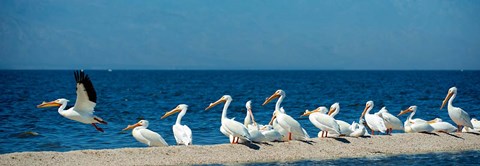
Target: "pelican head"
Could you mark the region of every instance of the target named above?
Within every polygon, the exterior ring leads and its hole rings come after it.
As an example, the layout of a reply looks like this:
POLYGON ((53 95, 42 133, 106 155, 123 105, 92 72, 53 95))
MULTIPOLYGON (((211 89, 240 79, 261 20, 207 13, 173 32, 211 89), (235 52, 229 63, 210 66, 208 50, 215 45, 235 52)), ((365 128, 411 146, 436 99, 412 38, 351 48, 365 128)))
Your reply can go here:
POLYGON ((368 101, 366 104, 364 111, 363 111, 361 116, 360 119, 364 117, 367 111, 373 108, 374 106, 374 102, 372 101, 368 101))
POLYGON ((181 110, 186 110, 188 109, 188 105, 184 104, 179 104, 179 105, 170 111, 165 113, 161 118, 162 119, 163 119, 174 114, 183 111, 181 110))
POLYGON ((57 107, 62 105, 68 102, 69 102, 69 100, 62 98, 49 102, 42 102, 42 104, 37 105, 37 108, 54 107, 57 107))
POLYGON ((275 110, 272 115, 271 122, 270 120, 269 125, 272 125, 277 116, 278 112, 279 111, 275 110))
POLYGON ((449 90, 447 95, 443 101, 440 109, 442 109, 450 98, 455 94, 457 93, 457 88, 455 87, 451 87, 449 90))
POLYGON ((220 98, 220 99, 213 103, 209 103, 211 104, 204 110, 207 110, 221 103, 224 103, 228 101, 231 101, 232 99, 230 95, 225 95, 220 98))
POLYGON ((333 104, 332 104, 328 113, 328 115, 332 115, 333 113, 339 109, 339 107, 340 107, 338 102, 337 102, 333 104))
POLYGON ((440 118, 436 118, 427 122, 429 124, 438 123, 436 122, 440 122, 444 121, 440 118))
POLYGON ((403 114, 411 112, 415 112, 417 110, 417 106, 413 105, 415 106, 411 106, 407 109, 400 112, 397 116, 403 115, 403 114))
POLYGON ((309 111, 308 109, 306 110, 305 111, 301 116, 307 116, 313 113, 313 111, 309 111))
POLYGON ((146 128, 148 127, 149 123, 147 120, 141 120, 135 124, 131 125, 129 125, 124 129, 122 131, 133 129, 136 127, 142 126, 146 128))
POLYGON ((267 104, 274 99, 279 98, 281 96, 285 96, 285 92, 282 90, 280 89, 275 92, 275 93, 265 100, 265 102, 261 105, 263 106, 267 104))
POLYGON ((248 102, 247 100, 245 107, 246 105, 247 110, 251 110, 251 100, 250 100, 248 102))

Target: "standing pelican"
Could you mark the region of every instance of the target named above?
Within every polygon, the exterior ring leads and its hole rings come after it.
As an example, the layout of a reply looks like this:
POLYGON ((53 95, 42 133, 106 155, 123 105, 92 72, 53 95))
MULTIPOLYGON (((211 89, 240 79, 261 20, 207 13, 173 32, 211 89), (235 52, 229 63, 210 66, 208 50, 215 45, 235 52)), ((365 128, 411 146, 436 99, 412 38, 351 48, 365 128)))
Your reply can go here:
POLYGON ((399 119, 395 116, 389 113, 386 107, 382 107, 382 109, 375 114, 381 115, 379 116, 384 119, 385 125, 387 129, 387 134, 390 134, 391 136, 392 130, 404 130, 404 128, 402 123, 400 119, 399 119))
POLYGON ((445 122, 441 119, 440 118, 436 118, 433 120, 427 122, 434 128, 433 132, 441 132, 448 133, 453 132, 458 129, 457 128, 451 124, 447 122, 445 122))
MULTIPOLYGON (((338 125, 339 125, 340 129, 340 134, 343 135, 348 136, 353 132, 350 128, 351 125, 345 122, 346 121, 339 120, 335 120, 338 125)), ((329 115, 333 118, 339 113, 340 109, 339 103, 337 102, 333 104, 332 104, 328 113, 328 115, 329 115)))
POLYGON ((447 95, 442 103, 442 105, 440 109, 442 109, 447 102, 448 99, 448 113, 451 119, 457 124, 458 128, 457 127, 457 132, 459 132, 462 130, 462 126, 465 126, 470 128, 474 128, 469 115, 467 112, 462 109, 458 107, 454 107, 452 104, 452 103, 455 98, 457 94, 457 88, 455 87, 451 87, 453 88, 450 88, 447 95))
POLYGON ((310 111, 306 110, 304 114, 301 116, 309 116, 309 119, 313 125, 323 131, 321 131, 321 136, 318 137, 328 137, 328 131, 333 132, 336 136, 340 135, 340 128, 334 118, 326 114, 327 112, 327 108, 322 106, 312 111, 310 111))
POLYGON ((238 122, 233 119, 229 119, 226 117, 227 111, 228 108, 232 100, 231 96, 227 95, 225 95, 215 102, 210 104, 205 110, 207 110, 221 103, 225 103, 223 108, 221 120, 221 132, 230 137, 230 143, 233 144, 237 144, 239 141, 239 139, 250 141, 250 135, 246 127, 242 124, 238 122))
POLYGON ((177 107, 170 111, 165 113, 161 118, 162 119, 174 114, 180 112, 177 117, 176 123, 172 126, 173 131, 175 139, 177 143, 177 145, 191 145, 192 143, 192 132, 190 128, 186 125, 181 125, 181 121, 182 117, 186 114, 188 107, 188 105, 184 104, 179 104, 177 107))
POLYGON ((66 110, 65 109, 69 100, 63 98, 59 99, 49 102, 44 102, 36 107, 40 108, 58 106, 59 106, 58 111, 59 114, 69 119, 80 122, 86 124, 90 124, 94 126, 99 132, 104 132, 104 130, 96 125, 96 123, 108 124, 104 120, 94 115, 94 108, 96 105, 96 100, 97 98, 95 90, 91 81, 89 77, 82 71, 75 71, 74 74, 76 82, 76 89, 77 97, 76 102, 74 106, 66 110))
POLYGON ((368 101, 366 104, 366 106, 360 118, 361 120, 364 116, 365 118, 365 122, 366 120, 367 124, 371 130, 373 136, 375 131, 379 131, 384 134, 387 129, 385 125, 384 120, 379 116, 374 114, 370 114, 370 111, 373 109, 374 105, 373 101, 368 101))
POLYGON ((288 140, 296 139, 297 140, 307 140, 309 137, 299 123, 295 119, 290 116, 286 114, 284 110, 279 107, 281 103, 285 97, 285 93, 284 91, 279 89, 275 93, 265 100, 265 102, 261 105, 265 105, 274 99, 278 98, 275 108, 275 109, 271 122, 274 122, 276 119, 276 123, 287 132, 288 132, 288 140))
POLYGON ((417 106, 410 106, 409 108, 400 112, 397 116, 410 112, 412 112, 404 123, 404 129, 406 133, 423 132, 430 132, 434 131, 434 128, 429 124, 425 120, 417 118, 416 119, 412 119, 415 114, 417 110, 417 106))
POLYGON ((149 146, 168 146, 168 145, 161 135, 146 128, 149 126, 149 122, 146 120, 141 120, 134 125, 130 125, 121 131, 132 129, 132 134, 136 140, 149 146))

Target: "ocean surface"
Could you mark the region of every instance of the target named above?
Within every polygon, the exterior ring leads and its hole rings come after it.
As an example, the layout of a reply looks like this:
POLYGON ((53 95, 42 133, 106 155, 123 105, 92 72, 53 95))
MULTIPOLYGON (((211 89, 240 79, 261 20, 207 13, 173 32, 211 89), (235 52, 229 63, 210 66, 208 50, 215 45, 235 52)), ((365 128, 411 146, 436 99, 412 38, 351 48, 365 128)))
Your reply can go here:
MULTIPOLYGON (((67 119, 58 114, 57 108, 35 108, 43 101, 50 101, 60 98, 70 99, 69 107, 74 105, 76 97, 73 71, 58 71, 54 70, 36 71, 4 70, 0 72, 0 133, 0 154, 15 152, 34 151, 66 151, 86 149, 105 149, 129 147, 146 147, 134 139, 130 132, 120 132, 129 124, 134 124, 140 119, 150 120, 150 129, 161 134, 169 144, 175 144, 172 127, 176 119, 176 115, 160 120, 161 115, 182 103, 189 105, 189 110, 181 121, 193 130, 193 144, 202 145, 228 143, 229 139, 219 132, 222 104, 207 111, 203 110, 210 104, 225 94, 232 95, 233 101, 226 116, 243 122, 246 113, 245 104, 248 100, 252 100, 253 112, 257 121, 262 124, 268 123, 274 110, 275 101, 265 106, 261 106, 265 99, 271 95, 278 89, 283 89, 287 95, 282 105, 288 114, 297 119, 312 137, 316 137, 319 130, 312 125, 307 118, 299 116, 307 109, 311 110, 321 106, 329 106, 335 102, 340 102, 340 113, 335 117, 348 122, 357 121, 368 99, 375 102, 374 112, 385 106, 394 115, 412 105, 418 105, 417 117, 429 120, 439 117, 448 122, 453 123, 449 117, 446 109, 439 109, 450 87, 455 86, 459 89, 454 104, 468 112, 471 117, 480 117, 480 71, 154 71, 90 70, 84 71, 89 75, 96 89, 98 98, 95 114, 110 123, 106 125, 100 125, 106 132, 100 133, 94 127, 67 119)), ((404 121, 408 115, 404 115, 399 118, 404 121)))

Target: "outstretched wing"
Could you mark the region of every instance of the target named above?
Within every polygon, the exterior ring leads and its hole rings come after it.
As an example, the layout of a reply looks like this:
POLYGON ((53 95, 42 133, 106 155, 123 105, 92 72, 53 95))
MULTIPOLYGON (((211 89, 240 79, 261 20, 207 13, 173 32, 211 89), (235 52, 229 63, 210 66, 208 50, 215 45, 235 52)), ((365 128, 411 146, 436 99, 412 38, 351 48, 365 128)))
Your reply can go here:
POLYGON ((95 90, 91 81, 88 76, 82 71, 76 71, 74 72, 76 83, 76 89, 77 97, 76 102, 74 106, 74 110, 80 112, 88 113, 92 113, 94 112, 94 108, 96 104, 96 99, 97 99, 95 90))

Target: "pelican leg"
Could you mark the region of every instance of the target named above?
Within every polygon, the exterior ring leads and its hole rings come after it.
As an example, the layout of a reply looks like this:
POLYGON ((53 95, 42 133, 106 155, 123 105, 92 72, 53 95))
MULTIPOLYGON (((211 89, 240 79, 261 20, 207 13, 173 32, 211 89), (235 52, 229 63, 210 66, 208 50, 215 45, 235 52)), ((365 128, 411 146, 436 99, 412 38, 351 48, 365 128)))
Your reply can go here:
POLYGON ((109 124, 107 122, 103 120, 96 117, 93 118, 93 119, 98 122, 102 124, 109 124))
POLYGON ((372 137, 374 134, 374 130, 371 130, 372 134, 371 133, 372 137))
POLYGON ((287 133, 289 134, 288 140, 292 140, 292 133, 291 132, 287 133))
POLYGON ((462 125, 457 125, 457 133, 460 133, 461 131, 461 129, 462 125))
POLYGON ((321 131, 321 138, 323 138, 325 133, 324 131, 321 131))
POLYGON ((101 128, 97 127, 95 123, 92 123, 92 124, 96 129, 97 130, 101 132, 103 132, 105 131, 101 128))
POLYGON ((326 135, 325 133, 325 137, 328 137, 328 131, 325 131, 326 135))

